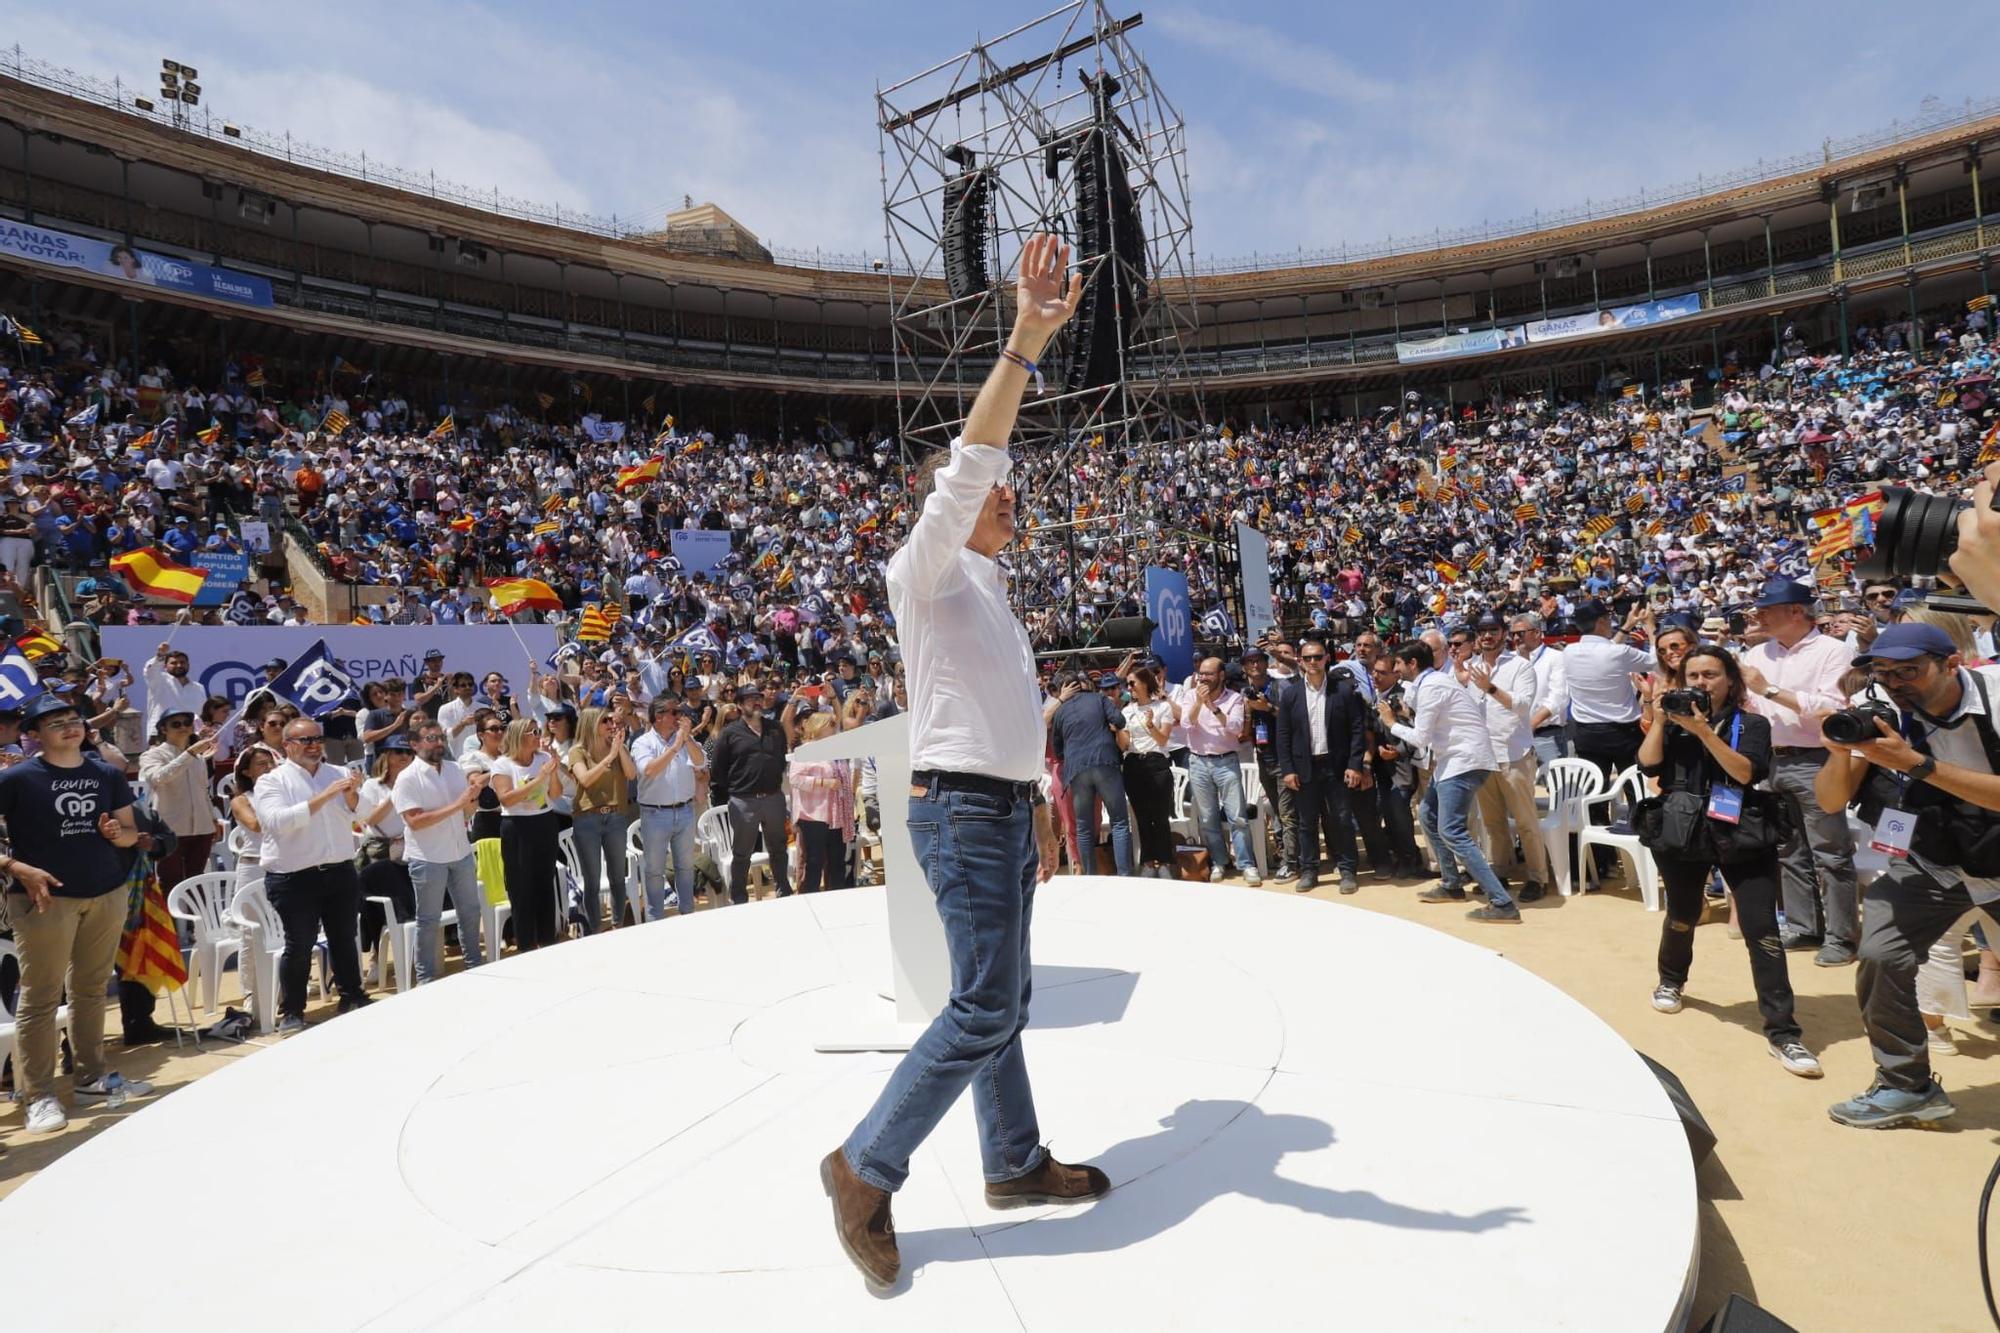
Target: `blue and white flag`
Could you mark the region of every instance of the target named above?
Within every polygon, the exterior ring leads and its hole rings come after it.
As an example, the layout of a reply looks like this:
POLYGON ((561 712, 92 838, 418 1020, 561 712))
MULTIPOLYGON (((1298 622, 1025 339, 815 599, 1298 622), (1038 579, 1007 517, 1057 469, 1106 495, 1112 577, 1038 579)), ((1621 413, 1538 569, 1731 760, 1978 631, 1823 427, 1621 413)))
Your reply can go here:
POLYGON ((670 645, 672 651, 694 654, 705 653, 722 653, 723 645, 706 624, 700 624, 683 634, 670 645))
POLYGON ((97 424, 99 413, 99 405, 94 403, 89 407, 67 419, 65 424, 73 429, 86 430, 94 428, 97 424))
POLYGON ((34 461, 47 452, 50 447, 48 443, 27 443, 23 442, 7 446, 8 451, 16 458, 22 461, 34 461))
POLYGON ((19 647, 10 647, 0 658, 0 709, 18 710, 44 691, 40 681, 40 674, 19 647))
POLYGON ((1234 620, 1225 607, 1218 605, 1206 614, 1200 623, 1203 634, 1210 639, 1227 640, 1235 638, 1237 632, 1234 620))
POLYGON ((359 702, 359 690, 352 678, 336 664, 324 639, 320 639, 267 686, 272 693, 294 704, 306 715, 317 720, 334 711, 359 702))

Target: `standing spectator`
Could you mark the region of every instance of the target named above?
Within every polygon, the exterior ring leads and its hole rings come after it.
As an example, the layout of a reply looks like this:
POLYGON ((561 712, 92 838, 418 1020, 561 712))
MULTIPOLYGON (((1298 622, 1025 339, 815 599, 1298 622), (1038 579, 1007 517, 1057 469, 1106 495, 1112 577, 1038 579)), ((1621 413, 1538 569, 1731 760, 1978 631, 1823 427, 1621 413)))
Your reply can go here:
POLYGON ((284 925, 285 947, 280 963, 280 1032, 303 1031, 308 970, 323 931, 343 1013, 372 1002, 364 995, 356 938, 359 904, 352 823, 362 776, 322 761, 324 739, 319 723, 300 716, 284 728, 285 761, 259 779, 252 798, 263 833, 259 860, 265 868, 266 893, 284 925))
POLYGON ((1125 715, 1105 690, 1106 680, 1115 691, 1119 678, 1109 674, 1095 680, 1083 673, 1079 678, 1080 689, 1057 708, 1050 723, 1050 739, 1054 755, 1062 763, 1065 785, 1072 805, 1075 832, 1072 850, 1078 873, 1096 873, 1097 803, 1101 801, 1109 820, 1115 870, 1120 877, 1132 874, 1132 850, 1127 801, 1122 772, 1122 755, 1127 744, 1125 715))
POLYGON ((1813 795, 1815 780, 1829 756, 1814 715, 1839 710, 1846 702, 1839 685, 1849 666, 1850 653, 1844 641, 1818 632, 1811 609, 1816 594, 1807 584, 1776 577, 1767 582, 1753 606, 1758 628, 1769 637, 1745 652, 1741 671, 1751 696, 1747 707, 1770 720, 1773 754, 1769 785, 1792 804, 1795 818, 1781 857, 1786 931, 1781 940, 1786 950, 1816 949, 1815 964, 1830 967, 1855 963, 1860 929, 1859 900, 1852 839, 1844 812, 1821 811, 1813 795))
MULTIPOLYGON (((1579 641, 1562 652, 1564 684, 1569 710, 1569 743, 1575 755, 1596 764, 1609 780, 1634 763, 1643 734, 1638 722, 1641 710, 1633 677, 1653 670, 1654 658, 1649 652, 1621 640, 1629 630, 1611 630, 1611 611, 1600 601, 1588 601, 1577 609, 1576 622, 1582 633, 1579 641)), ((1635 612, 1634 623, 1645 617, 1645 612, 1635 612)))
POLYGON ((1133 698, 1125 707, 1126 731, 1130 739, 1123 761, 1125 785, 1138 823, 1140 877, 1176 879, 1174 840, 1171 825, 1173 810, 1173 769, 1166 752, 1172 730, 1173 706, 1160 695, 1158 669, 1148 666, 1134 668, 1127 678, 1133 698))
POLYGON ((437 708, 436 717, 445 730, 453 755, 463 755, 481 743, 476 717, 485 706, 475 701, 475 680, 469 672, 453 672, 448 681, 449 698, 437 708))
POLYGON ((1524 658, 1504 650, 1505 622, 1497 613, 1487 612, 1474 623, 1476 653, 1465 663, 1466 684, 1481 694, 1488 731, 1494 750, 1495 777, 1480 788, 1478 805, 1489 849, 1504 880, 1509 872, 1523 878, 1520 901, 1529 904, 1543 897, 1550 879, 1549 862, 1541 834, 1535 792, 1537 770, 1530 719, 1536 681, 1533 669, 1524 658))
MULTIPOLYGON (((800 893, 847 887, 847 860, 855 819, 855 784, 851 763, 846 760, 795 763, 791 769, 791 787, 796 826, 803 862, 800 893)), ((812 741, 833 734, 839 725, 834 713, 820 710, 807 719, 803 729, 803 740, 812 741)))
POLYGON ((628 746, 620 715, 609 708, 586 707, 580 715, 578 736, 565 755, 574 782, 573 817, 574 843, 582 876, 584 928, 586 935, 597 930, 601 911, 600 881, 608 877, 611 887, 613 928, 623 925, 627 901, 626 843, 633 781, 639 772, 628 746))
POLYGON ((162 642, 141 671, 147 691, 147 704, 144 728, 146 736, 156 735, 160 717, 169 710, 187 712, 190 717, 198 715, 207 696, 206 691, 200 684, 189 680, 189 658, 185 652, 171 649, 170 644, 162 642))
POLYGON ((444 731, 436 721, 425 720, 416 727, 415 758, 397 778, 391 796, 403 821, 406 859, 415 899, 417 934, 415 978, 418 985, 435 979, 441 971, 443 909, 447 894, 455 911, 461 950, 467 969, 483 965, 482 935, 484 902, 479 888, 475 853, 468 838, 468 819, 490 777, 485 772, 468 775, 448 755, 444 731))
MULTIPOLYGON (((1425 862, 1416 841, 1413 809, 1417 784, 1417 767, 1413 755, 1413 748, 1379 725, 1379 712, 1370 733, 1375 749, 1372 761, 1378 805, 1391 862, 1391 875, 1396 878, 1421 878, 1425 872, 1425 862)), ((1386 651, 1376 657, 1371 673, 1377 705, 1386 699, 1400 706, 1403 696, 1392 658, 1386 651)))
POLYGON ((781 785, 785 775, 788 733, 798 696, 787 704, 781 728, 773 727, 763 711, 766 697, 762 686, 751 682, 737 689, 739 716, 724 725, 708 756, 712 802, 725 805, 729 813, 733 843, 729 880, 730 901, 739 904, 748 902, 748 878, 760 831, 779 897, 790 895, 785 825, 788 813, 781 785))
POLYGON ((405 703, 405 685, 400 679, 390 678, 368 683, 362 691, 368 706, 361 720, 359 738, 363 746, 363 762, 366 767, 373 769, 378 745, 391 736, 403 734, 417 714, 405 703))
POLYGON ((1295 678, 1281 678, 1270 672, 1266 651, 1254 647, 1243 654, 1246 739, 1254 749, 1262 787, 1273 808, 1274 819, 1267 821, 1267 828, 1276 834, 1279 863, 1273 877, 1281 882, 1294 877, 1299 867, 1297 793, 1282 782, 1277 757, 1277 726, 1280 701, 1287 686, 1295 683, 1295 678))
POLYGON ((130 788, 120 771, 84 753, 85 723, 75 706, 51 692, 28 701, 22 724, 41 745, 38 754, 0 770, 0 817, 6 820, 12 849, 0 868, 9 877, 8 911, 20 956, 15 1075, 31 1133, 55 1132, 67 1126, 67 1116, 53 1088, 59 1036, 55 1020, 68 981, 75 1069, 74 1091, 78 1097, 142 1096, 152 1090, 146 1083, 124 1080, 105 1066, 104 1028, 108 986, 127 915, 125 858, 118 853, 140 842, 130 788))
POLYGON ((649 705, 650 728, 631 745, 630 756, 636 772, 635 789, 641 826, 643 914, 656 920, 665 916, 664 887, 670 855, 677 909, 682 917, 694 913, 695 803, 698 776, 707 770, 707 759, 693 738, 691 722, 680 700, 663 694, 649 705))
POLYGON ((1547 641, 1542 618, 1537 614, 1529 613, 1514 617, 1510 625, 1508 637, 1512 650, 1527 661, 1535 672, 1536 690, 1530 710, 1530 723, 1537 762, 1544 765, 1565 754, 1565 715, 1567 704, 1561 644, 1547 641))
POLYGON ((1440 865, 1440 885, 1418 896, 1425 903, 1464 902, 1467 896, 1459 881, 1461 866, 1486 893, 1488 904, 1467 913, 1470 920, 1492 923, 1519 923, 1520 912, 1470 834, 1468 819, 1479 788, 1492 774, 1493 752, 1480 699, 1433 666, 1436 659, 1428 642, 1401 644, 1394 653, 1411 721, 1400 722, 1387 698, 1377 704, 1383 724, 1401 740, 1431 755, 1431 781, 1422 801, 1424 824, 1440 865))
POLYGON ((1231 849, 1247 884, 1258 887, 1262 881, 1249 839, 1238 746, 1243 727, 1244 701, 1241 694, 1225 686, 1222 659, 1210 656, 1199 663, 1193 683, 1183 686, 1176 699, 1176 712, 1188 741, 1190 786, 1200 834, 1210 856, 1212 883, 1226 879, 1231 849))
POLYGON ((214 841, 222 831, 215 814, 207 760, 217 744, 213 736, 194 741, 194 714, 176 709, 161 715, 155 744, 141 753, 138 766, 140 780, 146 785, 150 805, 177 837, 175 850, 154 863, 163 888, 169 891, 182 880, 206 871, 214 841))
POLYGON ((502 853, 517 950, 525 952, 557 941, 566 912, 558 892, 558 818, 551 804, 551 796, 563 789, 561 766, 543 744, 541 730, 533 721, 519 717, 505 727, 500 757, 491 761, 491 786, 500 804, 502 853))
POLYGON ((1321 828, 1325 829, 1328 852, 1333 855, 1343 895, 1359 891, 1354 828, 1348 817, 1349 793, 1359 788, 1368 772, 1366 718, 1358 692, 1335 685, 1329 678, 1329 648, 1323 642, 1308 639, 1299 655, 1302 681, 1282 694, 1276 722, 1278 761, 1283 787, 1295 793, 1298 815, 1299 893, 1317 888, 1321 828))

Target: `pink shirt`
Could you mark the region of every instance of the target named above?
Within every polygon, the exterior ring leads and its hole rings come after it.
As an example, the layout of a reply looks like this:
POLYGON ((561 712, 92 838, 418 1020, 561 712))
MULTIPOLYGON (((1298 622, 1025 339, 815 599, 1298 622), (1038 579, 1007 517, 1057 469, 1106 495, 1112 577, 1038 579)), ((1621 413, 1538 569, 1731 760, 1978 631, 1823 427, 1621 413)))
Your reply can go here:
POLYGON ((850 834, 854 825, 853 784, 848 760, 796 763, 791 768, 792 813, 795 820, 811 820, 827 824, 844 837, 850 834))
POLYGON ((1830 637, 1813 629, 1788 650, 1773 638, 1743 652, 1743 664, 1756 667, 1764 676, 1767 684, 1794 693, 1803 707, 1798 711, 1754 694, 1747 701, 1748 710, 1769 719, 1773 747, 1823 747, 1817 722, 1803 716, 1838 710, 1846 705, 1846 697, 1839 689, 1840 680, 1851 667, 1851 652, 1844 639, 1830 637))
POLYGON ((1200 702, 1196 687, 1185 684, 1177 694, 1175 704, 1189 747, 1194 753, 1203 755, 1234 754, 1238 752, 1244 714, 1244 699, 1240 693, 1224 689, 1213 710, 1200 702))

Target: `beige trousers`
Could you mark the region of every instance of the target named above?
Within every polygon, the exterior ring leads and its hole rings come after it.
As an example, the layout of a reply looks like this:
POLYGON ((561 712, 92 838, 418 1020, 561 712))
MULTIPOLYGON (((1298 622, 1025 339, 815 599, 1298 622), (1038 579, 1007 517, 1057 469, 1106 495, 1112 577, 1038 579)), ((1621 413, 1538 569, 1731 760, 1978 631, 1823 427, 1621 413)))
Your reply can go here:
POLYGON ((1546 849, 1542 840, 1534 793, 1538 768, 1533 752, 1497 771, 1477 792, 1477 806, 1481 819, 1484 849, 1497 875, 1528 880, 1548 888, 1552 886, 1546 849), (1510 818, 1522 849, 1517 857, 1508 828, 1510 818))
POLYGON ((58 1046, 57 1011, 63 1001, 66 981, 69 994, 76 1080, 83 1083, 105 1074, 104 1039, 107 992, 126 918, 127 893, 115 891, 88 898, 52 897, 45 911, 35 912, 25 892, 12 891, 6 900, 20 960, 20 995, 17 1009, 16 1086, 24 1101, 53 1092, 58 1046))

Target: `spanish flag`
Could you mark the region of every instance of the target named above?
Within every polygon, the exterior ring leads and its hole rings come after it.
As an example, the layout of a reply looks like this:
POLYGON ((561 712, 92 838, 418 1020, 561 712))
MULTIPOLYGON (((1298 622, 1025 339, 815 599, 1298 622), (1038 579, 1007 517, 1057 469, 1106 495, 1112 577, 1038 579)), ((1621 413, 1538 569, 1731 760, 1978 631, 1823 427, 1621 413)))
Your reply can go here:
POLYGON ((620 469, 617 475, 616 488, 622 490, 656 480, 659 476, 663 459, 657 455, 638 464, 620 469))
POLYGON ((523 609, 559 612, 564 609, 561 600, 546 583, 532 578, 520 577, 488 580, 485 585, 492 597, 496 607, 502 615, 511 615, 523 609))
POLYGON ((157 432, 153 429, 149 429, 140 436, 134 439, 129 447, 134 450, 149 448, 154 444, 157 432))
POLYGON ((109 563, 112 569, 122 575, 134 591, 144 595, 191 605, 206 580, 207 570, 178 565, 149 547, 113 557, 109 563))
POLYGON ((697 437, 688 443, 681 450, 682 456, 691 456, 702 451, 705 443, 697 437))
POLYGON ((1441 559, 1433 562, 1433 569, 1447 582, 1457 582, 1462 576, 1462 572, 1459 567, 1449 561, 1441 559))
POLYGON ((477 519, 471 515, 467 514, 451 519, 447 526, 455 532, 464 533, 473 531, 477 525, 477 519))
POLYGON ((217 443, 220 437, 222 429, 220 421, 212 419, 210 427, 196 433, 196 438, 200 443, 211 446, 217 443))
POLYGON ((41 630, 37 630, 18 639, 16 645, 31 662, 64 650, 63 644, 52 636, 41 630))
POLYGON ((880 527, 880 514, 873 514, 856 526, 857 534, 867 534, 875 532, 880 527))
POLYGON ((611 623, 597 604, 587 605, 582 614, 576 636, 579 642, 601 643, 609 640, 611 631, 611 623))

